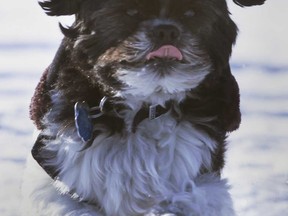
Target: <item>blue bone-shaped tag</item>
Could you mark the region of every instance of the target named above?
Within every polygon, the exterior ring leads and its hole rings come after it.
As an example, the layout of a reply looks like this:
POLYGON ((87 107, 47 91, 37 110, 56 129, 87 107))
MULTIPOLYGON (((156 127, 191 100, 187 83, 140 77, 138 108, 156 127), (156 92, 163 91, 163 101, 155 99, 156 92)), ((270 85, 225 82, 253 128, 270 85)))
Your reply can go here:
POLYGON ((90 117, 90 109, 86 102, 77 102, 74 107, 75 123, 79 137, 85 142, 89 141, 92 137, 93 131, 93 125, 92 121, 90 117))

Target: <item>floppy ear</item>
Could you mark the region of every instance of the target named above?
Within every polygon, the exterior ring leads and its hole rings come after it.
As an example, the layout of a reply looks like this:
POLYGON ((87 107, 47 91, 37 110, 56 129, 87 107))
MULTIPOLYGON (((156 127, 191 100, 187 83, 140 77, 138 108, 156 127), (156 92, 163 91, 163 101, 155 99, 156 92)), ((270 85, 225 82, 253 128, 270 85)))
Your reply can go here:
POLYGON ((43 2, 39 2, 39 4, 45 11, 47 15, 53 16, 70 15, 75 14, 79 11, 81 2, 85 1, 83 0, 44 0, 43 2))
POLYGON ((246 6, 260 5, 265 4, 263 3, 267 0, 233 0, 234 2, 235 3, 240 6, 242 6, 240 7, 246 6))

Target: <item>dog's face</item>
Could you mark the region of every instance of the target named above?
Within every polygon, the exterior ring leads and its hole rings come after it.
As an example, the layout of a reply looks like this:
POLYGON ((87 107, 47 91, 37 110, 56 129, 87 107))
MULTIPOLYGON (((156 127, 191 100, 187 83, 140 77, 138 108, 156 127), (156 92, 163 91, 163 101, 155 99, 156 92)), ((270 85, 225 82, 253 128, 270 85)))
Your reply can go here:
MULTIPOLYGON (((237 28, 230 18, 225 0, 104 0, 87 0, 85 1, 74 1, 77 19, 71 30, 65 32, 68 37, 73 35, 74 45, 74 52, 85 54, 87 61, 94 69, 89 73, 85 72, 88 77, 98 81, 115 94, 124 97, 128 95, 149 97, 153 94, 161 96, 173 95, 178 98, 184 92, 196 88, 209 73, 219 73, 227 66, 232 46, 236 38, 237 28)), ((54 4, 54 11, 60 10, 60 3, 54 4)))
POLYGON ((207 74, 226 66, 236 35, 236 27, 229 17, 226 2, 222 0, 182 0, 176 1, 162 0, 120 0, 109 0, 98 4, 92 7, 89 1, 81 7, 84 13, 80 13, 81 20, 78 25, 83 29, 76 41, 76 48, 88 55, 89 63, 93 65, 95 74, 105 86, 110 86, 115 93, 124 96, 128 95, 148 97, 152 95, 177 95, 198 86, 207 74))

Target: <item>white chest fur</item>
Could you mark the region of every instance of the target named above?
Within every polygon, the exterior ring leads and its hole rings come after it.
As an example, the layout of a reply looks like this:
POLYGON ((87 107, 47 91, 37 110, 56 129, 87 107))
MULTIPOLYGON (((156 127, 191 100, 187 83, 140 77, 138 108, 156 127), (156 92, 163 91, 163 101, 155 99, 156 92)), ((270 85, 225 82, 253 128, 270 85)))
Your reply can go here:
POLYGON ((111 135, 105 131, 95 139, 92 146, 88 149, 84 151, 78 151, 81 147, 79 138, 71 131, 66 131, 54 141, 47 144, 47 148, 57 151, 57 159, 50 162, 61 170, 58 181, 54 185, 64 193, 73 191, 82 199, 93 202, 101 203, 108 215, 140 214, 152 206, 172 196, 172 194, 183 193, 190 188, 193 181, 203 166, 209 169, 211 164, 211 153, 215 147, 215 141, 203 132, 195 128, 189 123, 185 121, 178 123, 167 113, 156 120, 152 120, 146 119, 140 123, 135 133, 117 134, 111 135))

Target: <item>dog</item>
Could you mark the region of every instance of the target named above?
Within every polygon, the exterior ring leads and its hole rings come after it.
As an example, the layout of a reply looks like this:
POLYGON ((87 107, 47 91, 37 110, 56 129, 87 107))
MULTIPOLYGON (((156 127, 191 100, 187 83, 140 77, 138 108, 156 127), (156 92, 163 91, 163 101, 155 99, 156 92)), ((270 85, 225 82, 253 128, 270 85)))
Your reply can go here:
MULTIPOLYGON (((219 216, 231 216, 235 215, 227 181, 221 178, 227 135, 238 128, 241 120, 239 105, 239 89, 236 81, 231 72, 229 62, 231 51, 237 35, 237 27, 230 17, 226 0, 47 0, 39 4, 50 16, 75 15, 75 22, 69 27, 60 26, 64 38, 52 63, 44 73, 35 91, 30 107, 31 118, 40 131, 28 160, 23 189, 23 215, 61 215, 134 216, 138 215, 219 216)), ((232 0, 242 7, 263 4, 265 0, 232 0)))

